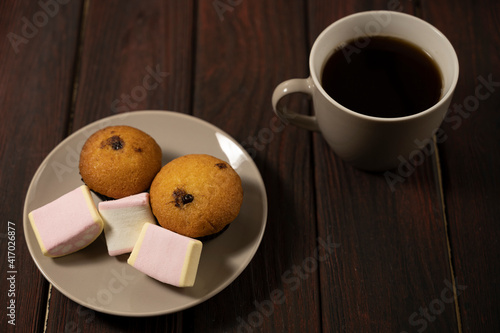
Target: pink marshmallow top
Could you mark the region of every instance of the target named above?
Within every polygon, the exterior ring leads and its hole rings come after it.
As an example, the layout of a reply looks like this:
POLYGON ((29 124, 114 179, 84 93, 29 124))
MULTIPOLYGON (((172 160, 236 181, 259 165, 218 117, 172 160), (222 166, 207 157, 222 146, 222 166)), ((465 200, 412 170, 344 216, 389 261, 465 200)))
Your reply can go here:
POLYGON ((149 193, 145 192, 115 200, 104 201, 99 203, 99 210, 116 209, 127 208, 141 206, 149 206, 149 193))
POLYGON ((91 228, 95 228, 96 224, 91 214, 82 189, 80 187, 33 211, 32 214, 35 224, 46 249, 49 250, 59 245, 65 240, 72 239, 91 228))
POLYGON ((140 250, 133 266, 145 272, 152 277, 163 282, 179 286, 180 282, 180 278, 185 261, 186 253, 188 245, 191 241, 191 239, 168 230, 156 225, 149 224, 145 233, 140 250))

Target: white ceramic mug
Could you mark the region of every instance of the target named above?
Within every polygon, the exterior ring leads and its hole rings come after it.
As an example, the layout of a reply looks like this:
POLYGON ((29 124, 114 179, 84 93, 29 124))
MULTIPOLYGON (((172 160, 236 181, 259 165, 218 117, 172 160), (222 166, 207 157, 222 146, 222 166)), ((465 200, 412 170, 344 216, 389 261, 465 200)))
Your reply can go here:
POLYGON ((274 111, 283 121, 313 131, 319 131, 336 154, 350 164, 361 169, 376 171, 388 170, 396 167, 400 162, 399 156, 407 158, 409 154, 419 148, 416 143, 428 140, 439 127, 448 109, 458 79, 459 71, 458 59, 453 46, 443 34, 430 24, 416 17, 404 13, 389 11, 368 11, 347 16, 333 23, 320 34, 312 47, 309 59, 310 77, 303 79, 291 79, 283 82, 276 87, 272 97, 274 111), (384 118, 368 116, 342 106, 327 94, 320 83, 321 72, 325 63, 336 47, 346 42, 363 36, 368 38, 375 35, 390 36, 403 39, 417 45, 430 54, 437 64, 442 74, 443 84, 440 100, 430 108, 419 113, 399 118, 384 118), (302 115, 284 108, 278 103, 283 96, 298 92, 305 93, 312 96, 315 116, 302 115))

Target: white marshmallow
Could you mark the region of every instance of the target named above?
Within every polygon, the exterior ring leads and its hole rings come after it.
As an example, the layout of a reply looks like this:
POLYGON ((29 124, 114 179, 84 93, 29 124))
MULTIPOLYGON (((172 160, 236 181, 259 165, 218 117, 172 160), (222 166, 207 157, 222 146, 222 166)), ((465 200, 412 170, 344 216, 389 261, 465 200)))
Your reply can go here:
POLYGON ((122 254, 131 252, 141 232, 143 225, 147 223, 155 224, 155 219, 150 208, 149 197, 149 193, 141 193, 120 199, 100 202, 98 206, 100 214, 104 222, 104 231, 108 252, 110 256, 116 256, 122 254))

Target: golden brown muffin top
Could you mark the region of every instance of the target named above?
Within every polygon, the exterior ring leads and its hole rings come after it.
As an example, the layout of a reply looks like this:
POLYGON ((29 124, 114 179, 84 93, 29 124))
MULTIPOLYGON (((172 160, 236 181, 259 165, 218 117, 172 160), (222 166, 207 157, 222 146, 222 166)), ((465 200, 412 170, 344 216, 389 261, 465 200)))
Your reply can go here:
POLYGON ((191 154, 177 158, 166 164, 156 176, 151 186, 150 195, 152 210, 158 221, 165 228, 186 236, 196 238, 214 234, 220 231, 236 218, 240 210, 243 198, 243 191, 240 178, 236 171, 226 162, 210 155, 198 154, 191 154))
POLYGON ((105 196, 116 199, 146 191, 149 187, 153 179, 161 168, 162 151, 154 139, 146 133, 136 128, 128 126, 110 126, 97 131, 88 138, 81 151, 79 168, 83 181, 94 191, 105 196))

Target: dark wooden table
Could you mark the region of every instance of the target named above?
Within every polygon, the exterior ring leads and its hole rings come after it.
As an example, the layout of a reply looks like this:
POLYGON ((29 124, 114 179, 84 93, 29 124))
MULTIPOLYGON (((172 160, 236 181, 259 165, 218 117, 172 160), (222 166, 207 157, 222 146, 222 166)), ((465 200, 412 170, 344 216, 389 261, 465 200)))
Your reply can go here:
MULTIPOLYGON (((500 217, 500 1, 396 1, 261 1, 239 0, 166 1, 0 0, 0 147, 1 257, 0 332, 338 332, 500 332, 500 217), (168 110, 194 115, 223 129, 241 143, 253 157, 263 177, 268 194, 269 214, 264 238, 252 262, 234 282, 216 296, 199 305, 177 313, 151 318, 116 317, 83 308, 52 287, 38 270, 29 253, 23 233, 23 207, 27 189, 38 166, 58 142, 85 125, 112 114, 147 109, 168 110), (460 78, 449 114, 442 126, 442 136, 427 148, 435 152, 420 165, 411 169, 391 188, 383 174, 366 173, 353 168, 335 156, 320 135, 280 123, 271 109, 271 95, 275 86, 285 79, 308 76, 308 53, 317 35, 329 24, 348 14, 371 9, 390 9, 416 15, 436 26, 448 37, 456 49, 460 64, 460 78), (148 71, 158 72, 158 84, 144 94, 133 88, 141 85, 148 71), (9 239, 15 241, 15 285, 9 283, 9 239), (5 311, 10 301, 15 300, 15 327, 5 311), (320 260, 313 256, 318 246, 322 250, 320 260)), ((312 112, 308 101, 294 95, 287 103, 305 113, 312 112)))

